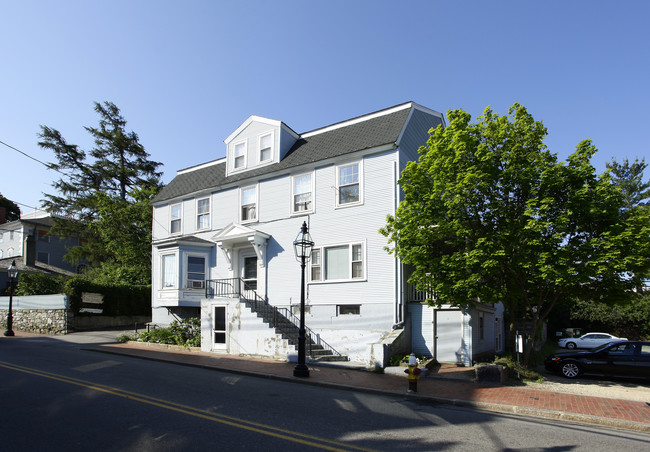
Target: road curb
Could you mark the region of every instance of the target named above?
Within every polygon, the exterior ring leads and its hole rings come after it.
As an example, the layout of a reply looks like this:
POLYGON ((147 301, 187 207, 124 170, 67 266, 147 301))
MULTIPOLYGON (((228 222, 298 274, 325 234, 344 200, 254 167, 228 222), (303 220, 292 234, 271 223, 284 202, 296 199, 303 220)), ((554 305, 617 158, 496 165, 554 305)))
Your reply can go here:
POLYGON ((641 432, 650 433, 650 424, 601 417, 560 411, 546 410, 485 402, 429 396, 420 394, 350 385, 306 379, 297 377, 268 374, 247 370, 217 367, 198 363, 181 362, 176 360, 125 353, 117 349, 110 349, 98 347, 85 347, 83 350, 135 358, 225 372, 240 375, 244 375, 275 380, 336 389, 400 397, 412 400, 428 401, 433 403, 463 407, 467 407, 505 414, 512 414, 556 420, 560 420, 595 425, 605 426, 641 432))

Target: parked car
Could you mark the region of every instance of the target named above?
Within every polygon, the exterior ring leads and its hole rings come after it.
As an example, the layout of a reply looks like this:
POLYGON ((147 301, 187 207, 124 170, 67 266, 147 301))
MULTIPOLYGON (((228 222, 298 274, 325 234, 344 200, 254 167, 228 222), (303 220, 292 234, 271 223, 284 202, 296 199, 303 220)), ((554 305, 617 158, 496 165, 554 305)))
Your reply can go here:
POLYGON ((590 351, 559 352, 547 357, 544 364, 546 369, 553 372, 559 372, 567 378, 575 378, 583 374, 595 374, 613 376, 650 378, 650 342, 632 341, 625 340, 606 344, 590 351))
POLYGON ((582 348, 589 349, 604 345, 614 341, 623 340, 627 340, 627 338, 620 338, 607 333, 589 333, 577 338, 565 338, 559 339, 558 344, 561 347, 569 349, 582 348))

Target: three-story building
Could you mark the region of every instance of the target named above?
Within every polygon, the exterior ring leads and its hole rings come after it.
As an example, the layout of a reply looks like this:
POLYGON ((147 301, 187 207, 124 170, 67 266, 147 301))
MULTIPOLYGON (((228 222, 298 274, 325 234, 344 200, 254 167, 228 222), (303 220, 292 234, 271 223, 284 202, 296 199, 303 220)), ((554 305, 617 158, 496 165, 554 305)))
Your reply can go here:
MULTIPOLYGON (((385 250, 387 239, 377 231, 386 224, 386 215, 394 213, 402 197, 398 179, 407 162, 417 160, 419 147, 425 145, 430 129, 444 125, 444 115, 411 102, 300 134, 282 122, 252 115, 225 140, 227 157, 183 170, 153 200, 152 322, 165 325, 178 318, 202 317, 202 349, 231 353, 291 358, 295 353, 295 324, 300 304, 300 267, 294 255, 293 242, 305 220, 315 244, 307 269, 306 323, 309 328, 312 357, 319 345, 360 362, 385 364, 387 352, 397 341, 410 350, 412 336, 421 335, 421 325, 408 329, 410 311, 429 312, 429 308, 412 298, 403 265, 385 250)), ((471 348, 471 313, 455 310, 461 323, 453 339, 454 358, 468 364, 474 354, 471 348)), ((494 308, 486 305, 485 310, 492 320, 490 349, 494 352, 494 308)))

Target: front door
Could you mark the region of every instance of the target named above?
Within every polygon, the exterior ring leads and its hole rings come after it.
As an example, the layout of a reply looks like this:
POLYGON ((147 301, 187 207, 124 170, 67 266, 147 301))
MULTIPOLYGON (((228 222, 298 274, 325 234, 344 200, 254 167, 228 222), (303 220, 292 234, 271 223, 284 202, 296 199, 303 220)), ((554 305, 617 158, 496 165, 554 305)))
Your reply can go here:
POLYGON ((240 256, 239 274, 244 283, 242 290, 250 290, 257 291, 257 271, 258 267, 257 256, 253 253, 242 253, 240 256))

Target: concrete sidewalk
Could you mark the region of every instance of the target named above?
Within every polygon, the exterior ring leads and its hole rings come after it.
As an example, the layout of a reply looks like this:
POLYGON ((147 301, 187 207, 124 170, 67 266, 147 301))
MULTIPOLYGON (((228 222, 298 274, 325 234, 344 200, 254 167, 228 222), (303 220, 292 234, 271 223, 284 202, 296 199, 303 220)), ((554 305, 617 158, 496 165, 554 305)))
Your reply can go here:
POLYGON ((376 373, 358 369, 345 363, 309 364, 310 378, 297 378, 293 376, 294 363, 201 352, 195 349, 185 349, 178 347, 132 342, 124 344, 103 344, 86 348, 97 351, 212 369, 264 378, 272 378, 302 384, 321 385, 335 388, 386 394, 460 406, 465 406, 505 413, 517 414, 572 421, 650 432, 650 402, 642 402, 553 392, 514 386, 485 385, 474 382, 472 370, 454 367, 443 367, 436 374, 419 379, 417 393, 407 393, 408 385, 406 377, 376 373))
POLYGON ((349 363, 309 364, 310 378, 297 378, 293 376, 294 363, 210 353, 174 346, 133 342, 119 343, 115 340, 121 332, 114 331, 71 333, 64 336, 50 336, 18 332, 14 338, 0 338, 4 340, 17 340, 35 337, 60 340, 75 344, 86 350, 211 369, 263 378, 271 378, 301 384, 319 385, 340 389, 369 392, 500 412, 595 424, 646 432, 650 432, 650 401, 638 401, 580 395, 533 389, 526 387, 478 384, 473 380, 473 370, 456 367, 441 367, 438 373, 419 379, 417 393, 407 393, 408 385, 406 377, 369 372, 349 363))

